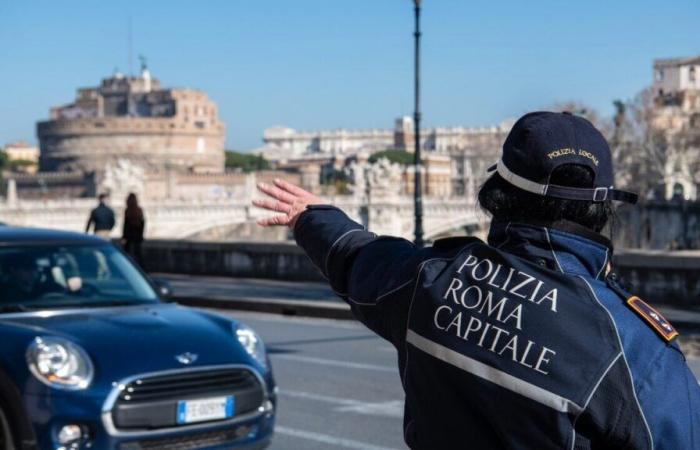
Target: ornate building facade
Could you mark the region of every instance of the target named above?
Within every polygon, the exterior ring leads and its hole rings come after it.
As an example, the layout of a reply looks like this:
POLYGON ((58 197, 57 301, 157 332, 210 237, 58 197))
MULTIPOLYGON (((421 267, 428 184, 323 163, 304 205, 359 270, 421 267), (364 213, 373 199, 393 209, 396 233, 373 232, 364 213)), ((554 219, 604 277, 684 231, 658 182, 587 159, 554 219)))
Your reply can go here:
POLYGON ((669 199, 679 197, 688 200, 694 200, 698 198, 700 183, 700 55, 686 58, 656 60, 654 64, 653 99, 651 129, 660 138, 656 144, 663 166, 664 198, 669 199))
MULTIPOLYGON (((278 127, 266 129, 263 135, 264 146, 253 151, 281 167, 318 164, 323 172, 338 170, 350 162, 387 149, 395 149, 413 152, 415 147, 413 124, 411 117, 402 117, 395 120, 394 129, 350 130, 343 129, 299 132, 289 127, 278 127)), ((426 169, 426 185, 432 185, 435 195, 475 195, 476 189, 487 177, 486 168, 495 163, 505 138, 513 123, 510 119, 497 126, 476 128, 464 127, 440 127, 423 129, 421 133, 421 143, 426 169), (449 184, 449 189, 440 186, 444 183, 449 184)), ((414 175, 407 173, 407 180, 414 175)))

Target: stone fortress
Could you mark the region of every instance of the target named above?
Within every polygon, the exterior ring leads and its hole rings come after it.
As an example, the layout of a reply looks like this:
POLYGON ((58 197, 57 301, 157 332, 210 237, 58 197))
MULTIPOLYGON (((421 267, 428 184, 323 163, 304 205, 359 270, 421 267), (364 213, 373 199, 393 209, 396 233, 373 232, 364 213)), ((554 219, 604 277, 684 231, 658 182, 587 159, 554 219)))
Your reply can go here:
MULTIPOLYGON (((100 86, 79 89, 74 103, 51 108, 49 120, 37 123, 40 152, 38 174, 10 174, 8 193, 23 199, 60 199, 93 198, 100 193, 107 192, 119 203, 130 191, 138 194, 145 200, 223 198, 239 197, 251 184, 243 173, 225 173, 225 126, 219 118, 217 106, 204 92, 191 89, 165 88, 150 73, 143 59, 140 76, 125 76, 119 73, 102 80, 100 86)), ((270 178, 273 174, 261 174, 263 178, 270 178)))
POLYGON ((37 132, 41 151, 39 170, 45 172, 89 172, 102 170, 109 164, 126 158, 148 171, 159 171, 170 168, 196 173, 222 173, 224 169, 224 125, 219 118, 216 105, 203 92, 187 89, 162 89, 158 80, 152 78, 144 63, 139 77, 126 77, 118 73, 101 81, 100 87, 79 89, 74 103, 50 109, 50 120, 37 123, 37 132))

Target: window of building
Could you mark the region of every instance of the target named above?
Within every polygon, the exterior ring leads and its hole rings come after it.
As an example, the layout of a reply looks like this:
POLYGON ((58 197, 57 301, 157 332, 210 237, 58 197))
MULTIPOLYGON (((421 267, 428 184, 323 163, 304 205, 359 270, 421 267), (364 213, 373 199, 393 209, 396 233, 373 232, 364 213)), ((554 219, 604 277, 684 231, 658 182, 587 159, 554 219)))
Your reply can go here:
POLYGON ((657 69, 656 74, 656 80, 658 81, 662 81, 664 77, 664 73, 663 69, 657 69))
POLYGON ((684 194, 684 187, 683 185, 679 183, 675 183, 673 187, 673 197, 676 198, 683 198, 684 194))
POLYGON ((696 68, 695 66, 691 66, 689 70, 689 80, 692 84, 693 83, 696 81, 696 68))

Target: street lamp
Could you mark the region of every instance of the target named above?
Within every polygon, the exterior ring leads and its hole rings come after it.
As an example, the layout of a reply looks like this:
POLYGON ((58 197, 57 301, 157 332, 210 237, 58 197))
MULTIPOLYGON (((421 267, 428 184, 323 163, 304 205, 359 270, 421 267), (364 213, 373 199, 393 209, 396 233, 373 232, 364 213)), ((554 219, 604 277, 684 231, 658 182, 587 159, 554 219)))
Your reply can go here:
POLYGON ((415 226, 414 230, 416 247, 422 248, 424 244, 423 237, 423 225, 422 221, 423 217, 422 190, 422 168, 420 136, 420 123, 421 119, 420 106, 420 36, 421 38, 420 24, 421 0, 414 0, 415 20, 415 27, 414 36, 415 40, 414 55, 414 151, 414 204, 415 226))

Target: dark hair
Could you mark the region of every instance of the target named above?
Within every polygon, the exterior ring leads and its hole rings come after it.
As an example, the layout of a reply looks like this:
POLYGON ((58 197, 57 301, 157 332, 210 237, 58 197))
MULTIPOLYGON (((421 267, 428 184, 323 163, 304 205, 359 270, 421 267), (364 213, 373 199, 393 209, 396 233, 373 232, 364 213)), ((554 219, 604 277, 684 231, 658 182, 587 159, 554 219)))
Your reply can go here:
POLYGON ((100 193, 98 197, 98 200, 101 201, 105 200, 109 195, 106 193, 100 193))
MULTIPOLYGON (((614 214, 610 200, 599 202, 571 200, 542 196, 522 190, 507 182, 495 172, 482 186, 478 195, 478 200, 481 207, 491 215, 494 220, 533 223, 546 223, 561 220, 568 220, 579 224, 597 232, 601 231, 614 214)), ((587 167, 575 164, 566 164, 556 168, 552 173, 550 180, 551 184, 573 187, 586 188, 593 187, 594 173, 587 167)))
POLYGON ((144 217, 142 209, 139 206, 137 197, 135 193, 129 193, 126 200, 125 220, 129 222, 138 222, 142 221, 144 217))
POLYGON ((135 193, 129 193, 126 199, 126 202, 127 208, 138 208, 138 201, 137 197, 135 193))

